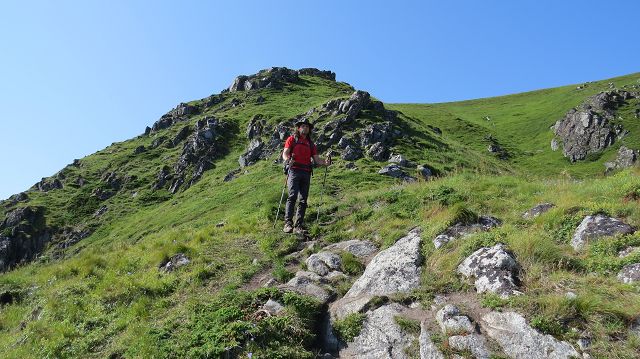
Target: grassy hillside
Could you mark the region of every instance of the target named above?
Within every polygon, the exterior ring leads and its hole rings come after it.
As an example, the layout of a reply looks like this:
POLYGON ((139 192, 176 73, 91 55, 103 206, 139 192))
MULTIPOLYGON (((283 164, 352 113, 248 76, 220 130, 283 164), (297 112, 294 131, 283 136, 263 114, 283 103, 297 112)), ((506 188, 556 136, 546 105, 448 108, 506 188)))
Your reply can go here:
MULTIPOLYGON (((313 76, 301 76, 301 81, 282 88, 223 93, 221 102, 171 127, 110 146, 61 170, 64 187, 46 192, 28 190, 29 202, 0 207, 1 214, 24 205, 45 207, 48 227, 92 230, 92 235, 64 249, 54 243, 38 259, 0 275, 0 350, 6 358, 47 357, 246 357, 249 352, 260 358, 314 357, 317 352, 316 329, 320 307, 313 299, 256 285, 255 278, 268 275, 283 283, 299 265, 285 257, 296 249, 299 238, 281 233, 281 220, 274 230, 273 222, 284 179, 279 165, 272 162, 278 154, 243 169, 233 181, 223 182, 225 175, 238 167, 238 157, 249 143, 244 134, 250 119, 260 113, 272 126, 336 98, 347 98, 354 90, 348 85, 313 76), (151 147, 157 137, 174 138, 180 130, 210 115, 236 125, 227 139, 228 151, 192 186, 175 194, 150 188, 162 166, 172 166, 181 154, 183 145, 151 147), (113 196, 101 202, 92 193, 106 185, 99 178, 114 171, 124 183, 113 196), (285 315, 260 319, 254 315, 267 298, 277 298, 286 305, 285 315), (160 272, 158 266, 176 253, 184 253, 192 262, 173 272, 160 272), (147 147, 147 152, 133 154, 138 146, 147 147), (75 184, 79 176, 88 182, 82 186, 75 184), (109 209, 101 215, 95 214, 103 205, 109 209), (228 106, 234 99, 242 101, 240 106, 228 106)), ((490 295, 477 297, 484 307, 514 308, 527 316, 539 329, 562 339, 573 339, 584 330, 593 334, 592 356, 630 359, 640 350, 640 340, 626 335, 628 324, 640 314, 640 293, 637 286, 619 283, 614 276, 623 265, 640 261, 640 252, 618 259, 617 250, 640 243, 640 234, 603 241, 578 254, 568 245, 574 230, 584 215, 603 212, 640 226, 640 173, 636 167, 605 177, 603 162, 613 158, 620 143, 638 149, 640 130, 631 115, 635 101, 619 112, 622 121, 631 134, 601 155, 573 164, 548 147, 553 134, 548 127, 587 97, 607 88, 610 81, 619 86, 638 83, 639 74, 591 83, 582 91, 570 86, 501 97, 442 104, 384 104, 387 109, 399 111, 397 126, 406 134, 391 149, 417 163, 429 165, 440 176, 408 185, 376 173, 384 164, 365 158, 356 161, 357 171, 345 168, 346 161, 338 160, 329 168, 323 202, 319 203, 323 170, 318 170, 312 180, 308 221, 321 209, 320 223, 311 223, 311 236, 325 244, 354 238, 370 240, 386 248, 416 225, 423 228, 423 286, 407 296, 429 306, 436 293, 475 293, 471 286, 455 275, 455 266, 475 249, 501 241, 512 249, 522 266, 524 295, 506 301, 490 295), (434 249, 431 239, 460 217, 469 214, 490 214, 504 220, 501 227, 434 249), (545 200, 557 206, 534 220, 522 220, 522 212, 545 200), (488 152, 488 134, 511 155, 503 160, 488 152), (565 296, 567 290, 578 294, 573 300, 565 296)), ((356 274, 363 269, 356 264, 351 270, 356 274)))

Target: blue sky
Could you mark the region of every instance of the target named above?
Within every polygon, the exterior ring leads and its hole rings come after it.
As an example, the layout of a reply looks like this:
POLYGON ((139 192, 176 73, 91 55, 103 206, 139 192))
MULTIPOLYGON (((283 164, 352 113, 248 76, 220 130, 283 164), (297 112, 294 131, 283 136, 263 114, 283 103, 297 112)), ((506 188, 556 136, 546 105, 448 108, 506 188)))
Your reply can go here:
POLYGON ((639 1, 433 1, 96 1, 5 1, 0 4, 0 115, 2 170, 0 177, 0 199, 26 189, 42 177, 52 175, 75 158, 81 158, 113 143, 136 136, 177 103, 205 97, 228 86, 237 74, 250 74, 269 66, 314 67, 336 71, 338 80, 348 82, 387 102, 441 102, 499 95, 606 78, 640 71, 637 15, 640 10, 639 1))

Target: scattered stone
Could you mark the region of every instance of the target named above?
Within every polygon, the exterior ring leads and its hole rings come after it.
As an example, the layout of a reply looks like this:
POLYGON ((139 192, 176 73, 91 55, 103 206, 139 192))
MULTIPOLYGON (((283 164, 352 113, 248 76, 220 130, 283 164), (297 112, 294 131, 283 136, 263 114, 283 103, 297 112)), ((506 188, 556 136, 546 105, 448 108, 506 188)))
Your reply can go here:
POLYGON ((551 141, 551 150, 553 151, 557 151, 559 148, 559 144, 557 138, 554 137, 551 141))
POLYGON ((577 294, 571 291, 565 293, 565 298, 569 300, 575 300, 577 298, 577 294))
POLYGON ((590 337, 582 337, 577 340, 577 344, 580 350, 583 351, 584 351, 590 348, 592 341, 590 337))
POLYGON ((353 147, 349 144, 343 151, 341 157, 344 160, 349 161, 353 161, 363 157, 363 155, 361 150, 359 148, 353 147))
POLYGON ((224 227, 225 223, 226 222, 220 222, 216 224, 216 228, 219 228, 224 227))
POLYGON ((382 162, 387 160, 389 155, 388 150, 386 146, 380 142, 377 142, 372 145, 371 145, 367 151, 367 155, 373 159, 373 160, 382 162))
POLYGON ((396 164, 391 164, 384 167, 380 170, 379 169, 378 174, 386 175, 392 177, 400 179, 406 182, 412 182, 416 181, 416 179, 405 172, 396 164))
POLYGON ((556 340, 553 336, 541 334, 527 324, 525 318, 519 314, 514 312, 489 312, 482 317, 481 325, 486 332, 488 336, 497 341, 502 348, 506 355, 512 358, 522 358, 541 359, 580 358, 579 353, 567 342, 556 340))
POLYGON ((357 279, 347 293, 338 301, 332 304, 330 310, 333 318, 340 319, 349 314, 360 311, 374 296, 387 295, 408 292, 418 287, 420 282, 420 267, 422 260, 420 249, 421 238, 419 229, 415 228, 389 248, 381 251, 370 261, 361 277, 357 279))
POLYGON ((134 151, 134 155, 140 154, 146 152, 146 150, 145 146, 141 145, 142 146, 137 146, 134 151))
POLYGON ((634 264, 629 264, 623 267, 620 271, 617 276, 618 280, 624 283, 628 284, 635 283, 640 281, 640 263, 636 263, 634 264))
POLYGON ((506 250, 504 244, 499 243, 492 247, 486 247, 480 248, 462 262, 458 267, 457 271, 467 278, 474 277, 474 283, 478 293, 490 292, 497 294, 502 298, 508 298, 509 296, 522 294, 518 290, 518 272, 520 268, 517 262, 511 253, 506 250))
POLYGON ((99 217, 103 215, 103 214, 107 212, 108 208, 106 205, 102 205, 94 214, 94 217, 99 217))
POLYGON ((444 334, 451 333, 461 334, 463 333, 470 334, 475 332, 475 328, 467 316, 461 315, 458 308, 455 306, 450 304, 445 306, 436 313, 436 319, 441 328, 441 329, 444 334))
POLYGON ((345 166, 346 168, 352 170, 356 170, 358 169, 354 162, 348 162, 345 166))
POLYGON ((502 222, 498 219, 490 216, 479 216, 477 223, 466 223, 460 222, 456 223, 434 238, 433 242, 436 249, 441 247, 445 244, 454 240, 465 237, 474 233, 482 231, 487 231, 502 224, 502 222))
POLYGON ((280 303, 272 299, 269 299, 262 307, 263 310, 265 310, 272 315, 276 315, 283 311, 284 310, 284 306, 280 303))
POLYGON ((441 135, 442 134, 442 130, 439 128, 431 125, 427 125, 427 127, 431 129, 432 131, 438 135, 441 135))
POLYGON ((239 168, 231 171, 226 175, 225 176, 223 179, 224 182, 228 182, 236 178, 237 175, 241 172, 241 168, 239 168))
POLYGON ((400 154, 394 154, 396 155, 391 155, 391 156, 388 161, 390 163, 395 163, 403 167, 407 167, 411 165, 410 161, 408 161, 405 157, 400 154))
POLYGON ((522 217, 525 219, 530 219, 535 218, 551 209, 555 207, 555 205, 551 203, 542 203, 537 205, 523 213, 522 217))
POLYGON ((340 256, 330 252, 324 251, 312 255, 307 259, 306 263, 309 270, 321 276, 325 276, 326 275, 333 270, 339 270, 342 264, 340 256))
POLYGON ((156 181, 154 183, 152 187, 153 189, 158 190, 165 187, 165 185, 171 181, 172 177, 169 166, 164 165, 162 168, 159 172, 156 177, 156 181))
POLYGON ((178 253, 159 265, 159 269, 164 272, 171 272, 177 269, 190 263, 190 259, 182 253, 178 253))
POLYGON ((618 256, 619 258, 623 258, 626 257, 639 249, 640 249, 640 247, 629 246, 625 248, 618 252, 618 256))
POLYGON ((576 230, 572 239, 571 244, 575 250, 581 250, 590 241, 599 239, 603 237, 619 235, 619 234, 624 235, 634 233, 635 229, 631 226, 617 219, 600 214, 586 216, 576 230))
POLYGON ((426 180, 432 177, 433 176, 433 172, 432 171, 428 166, 424 165, 418 165, 416 168, 418 173, 422 178, 426 180))

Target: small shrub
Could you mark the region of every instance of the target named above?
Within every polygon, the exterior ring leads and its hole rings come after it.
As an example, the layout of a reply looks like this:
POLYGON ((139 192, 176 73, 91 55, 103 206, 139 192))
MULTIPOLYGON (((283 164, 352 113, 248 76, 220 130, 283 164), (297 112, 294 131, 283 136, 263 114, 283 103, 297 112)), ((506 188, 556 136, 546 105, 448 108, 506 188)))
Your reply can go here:
POLYGON ((531 327, 536 329, 545 334, 548 334, 556 336, 562 335, 565 331, 563 325, 557 321, 543 316, 534 316, 530 322, 531 327))
POLYGON ((420 333, 420 325, 419 321, 400 316, 395 316, 394 319, 395 321, 399 326, 402 330, 410 334, 416 334, 420 333))
POLYGON ((348 252, 344 252, 340 255, 342 263, 342 268, 344 272, 350 275, 358 275, 362 273, 365 268, 364 264, 354 255, 348 252))
POLYGON ((351 313, 341 320, 337 320, 334 324, 334 328, 339 338, 344 341, 347 342, 353 341, 354 338, 360 334, 365 317, 365 315, 361 313, 351 313))

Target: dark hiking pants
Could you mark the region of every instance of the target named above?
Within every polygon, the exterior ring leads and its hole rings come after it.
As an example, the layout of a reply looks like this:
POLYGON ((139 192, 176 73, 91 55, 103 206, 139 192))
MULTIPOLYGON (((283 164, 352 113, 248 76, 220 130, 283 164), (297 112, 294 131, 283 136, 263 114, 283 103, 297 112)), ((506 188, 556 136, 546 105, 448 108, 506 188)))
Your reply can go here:
POLYGON ((305 212, 306 210, 311 177, 311 173, 303 170, 294 169, 290 169, 287 185, 288 189, 288 195, 285 210, 285 223, 292 223, 294 207, 299 195, 300 198, 297 209, 296 216, 296 220, 294 224, 295 227, 299 227, 303 225, 305 212))

